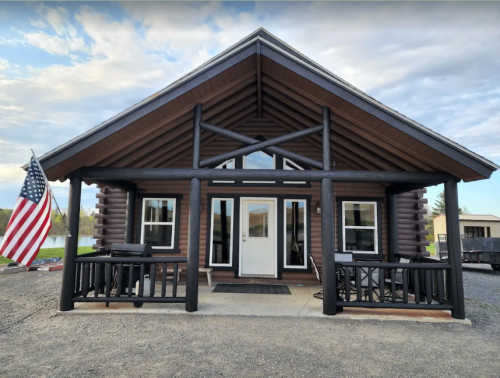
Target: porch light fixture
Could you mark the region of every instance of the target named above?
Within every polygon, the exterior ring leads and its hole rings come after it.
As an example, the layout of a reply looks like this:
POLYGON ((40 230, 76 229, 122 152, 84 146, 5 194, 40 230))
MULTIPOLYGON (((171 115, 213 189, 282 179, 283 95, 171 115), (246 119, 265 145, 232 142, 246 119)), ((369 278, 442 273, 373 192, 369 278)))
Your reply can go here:
POLYGON ((320 200, 318 200, 316 206, 316 214, 321 214, 321 205, 320 200))

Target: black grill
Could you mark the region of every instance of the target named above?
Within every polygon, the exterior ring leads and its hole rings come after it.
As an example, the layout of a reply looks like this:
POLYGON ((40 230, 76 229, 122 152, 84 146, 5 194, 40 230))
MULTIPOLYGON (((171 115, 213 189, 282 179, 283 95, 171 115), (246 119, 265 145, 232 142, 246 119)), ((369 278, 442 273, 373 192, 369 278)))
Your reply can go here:
MULTIPOLYGON (((147 244, 122 244, 114 243, 111 247, 111 257, 152 257, 152 250, 151 245, 147 244)), ((141 279, 140 270, 140 265, 128 264, 123 264, 122 287, 124 288, 128 288, 129 274, 129 269, 133 268, 133 277, 132 288, 134 289, 137 281, 141 279)), ((149 270, 150 264, 145 264, 145 268, 144 270, 145 274, 149 274, 149 270)), ((112 274, 117 277, 116 271, 112 274)))

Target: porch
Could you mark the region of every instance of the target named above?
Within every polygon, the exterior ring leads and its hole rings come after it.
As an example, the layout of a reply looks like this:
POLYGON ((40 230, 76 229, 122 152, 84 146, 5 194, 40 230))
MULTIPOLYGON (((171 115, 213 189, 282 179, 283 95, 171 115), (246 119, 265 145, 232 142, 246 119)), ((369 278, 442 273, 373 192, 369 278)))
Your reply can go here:
MULTIPOLYGON (((190 314, 204 316, 240 316, 265 317, 316 318, 330 318, 322 313, 322 301, 312 296, 320 290, 322 286, 308 286, 288 285, 291 295, 251 294, 213 293, 214 288, 200 283, 199 290, 199 304, 198 311, 190 314)), ((454 319, 449 311, 440 310, 365 309, 360 308, 346 308, 334 318, 342 319, 357 320, 403 321, 470 324, 469 320, 454 319)), ((184 304, 171 304, 167 306, 156 303, 146 303, 139 309, 135 308, 132 303, 120 302, 110 303, 109 307, 105 307, 102 303, 88 303, 77 303, 74 310, 69 312, 59 312, 59 314, 75 315, 92 314, 186 314, 184 304)), ((186 288, 184 283, 178 285, 178 295, 184 297, 186 288)), ((156 291, 161 290, 161 284, 156 284, 156 291)))

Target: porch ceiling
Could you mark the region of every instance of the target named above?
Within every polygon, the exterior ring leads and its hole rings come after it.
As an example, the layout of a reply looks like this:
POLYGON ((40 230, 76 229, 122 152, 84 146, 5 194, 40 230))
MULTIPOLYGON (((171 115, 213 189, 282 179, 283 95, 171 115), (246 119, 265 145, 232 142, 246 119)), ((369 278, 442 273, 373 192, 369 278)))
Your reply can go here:
MULTIPOLYGON (((196 103, 203 103, 202 121, 251 135, 259 134, 270 129, 279 135, 315 126, 322 121, 322 107, 326 104, 331 110, 332 132, 332 156, 348 169, 386 171, 441 171, 450 173, 467 181, 487 178, 496 167, 491 163, 490 168, 465 154, 463 161, 447 151, 442 142, 426 143, 418 135, 405 132, 363 109, 359 102, 355 104, 328 90, 310 75, 306 78, 293 70, 291 65, 275 57, 271 53, 259 54, 261 40, 256 40, 257 48, 249 50, 253 45, 243 40, 238 48, 242 50, 182 85, 192 84, 183 93, 173 94, 180 86, 153 96, 136 110, 131 110, 111 121, 106 135, 96 138, 98 133, 103 133, 103 126, 99 126, 92 132, 41 158, 41 162, 50 180, 64 180, 67 174, 83 166, 118 167, 182 167, 182 161, 191 155, 192 142, 193 108, 196 103), (230 61, 239 55, 238 62, 230 61), (172 96, 168 102, 165 96, 172 96)), ((223 137, 202 131, 201 140, 202 150, 223 137)), ((306 145, 321 151, 321 135, 313 135, 303 139, 306 145)), ((212 156, 225 151, 217 150, 212 156)), ((217 59, 202 67, 216 63, 217 59)))

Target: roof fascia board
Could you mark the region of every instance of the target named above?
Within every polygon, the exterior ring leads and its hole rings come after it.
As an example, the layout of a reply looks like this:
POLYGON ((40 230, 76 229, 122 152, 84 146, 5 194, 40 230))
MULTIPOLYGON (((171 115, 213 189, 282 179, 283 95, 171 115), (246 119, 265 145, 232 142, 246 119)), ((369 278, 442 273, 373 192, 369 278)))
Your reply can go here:
POLYGON ((224 71, 252 55, 256 53, 256 38, 239 47, 224 56, 220 56, 212 61, 210 65, 206 65, 195 70, 181 78, 155 95, 144 100, 114 117, 71 140, 65 144, 51 151, 39 158, 41 164, 44 169, 49 169, 95 143, 123 128, 142 117, 224 71))
POLYGON ((334 77, 329 77, 323 72, 274 45, 265 39, 262 39, 261 54, 278 63, 325 89, 329 91, 405 133, 441 152, 460 163, 488 178, 490 177, 493 171, 500 167, 454 143, 429 129, 395 113, 390 109, 380 104, 373 104, 374 100, 360 92, 355 92, 348 88, 334 77))

